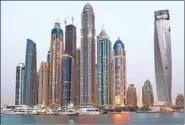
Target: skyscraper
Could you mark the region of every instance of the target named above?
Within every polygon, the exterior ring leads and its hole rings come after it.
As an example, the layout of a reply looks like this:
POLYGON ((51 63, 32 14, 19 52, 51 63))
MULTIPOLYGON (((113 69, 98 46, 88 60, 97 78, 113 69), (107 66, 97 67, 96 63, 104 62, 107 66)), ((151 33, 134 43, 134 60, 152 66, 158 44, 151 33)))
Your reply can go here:
POLYGON ((69 54, 71 56, 75 59, 76 53, 76 27, 72 24, 68 25, 65 27, 65 54, 69 54))
POLYGON ((168 104, 169 107, 171 104, 171 100, 172 74, 172 66, 171 49, 171 45, 170 30, 171 30, 169 21, 170 19, 169 11, 167 10, 158 10, 160 11, 155 11, 155 21, 154 26, 155 24, 154 35, 154 50, 155 68, 156 86, 157 89, 158 101, 162 101, 168 104))
POLYGON ((35 44, 32 40, 28 39, 27 38, 26 52, 25 67, 24 74, 25 72, 24 77, 24 89, 23 94, 24 92, 23 97, 23 104, 28 105, 36 105, 38 101, 37 98, 37 89, 38 91, 37 87, 36 82, 37 84, 36 80, 37 72, 37 58, 36 43, 35 44))
POLYGON ((38 92, 38 102, 39 104, 43 104, 44 101, 44 106, 48 106, 49 98, 49 83, 48 78, 49 74, 48 69, 49 71, 49 67, 47 62, 41 62, 40 68, 39 71, 39 83, 38 87, 39 85, 38 89, 39 87, 38 92))
POLYGON ((130 84, 128 87, 127 94, 127 105, 130 106, 135 106, 133 107, 137 106, 137 99, 136 86, 135 88, 134 84, 130 84))
POLYGON ((112 70, 113 74, 113 79, 112 77, 113 82, 113 86, 112 87, 113 91, 112 95, 113 93, 113 104, 120 105, 124 104, 125 105, 127 104, 126 99, 127 101, 127 91, 126 93, 127 88, 126 65, 126 54, 125 47, 122 41, 118 38, 118 39, 115 43, 113 47, 113 72, 112 70))
POLYGON ((15 97, 15 105, 21 105, 23 102, 22 103, 23 99, 23 93, 24 79, 23 80, 24 76, 24 63, 19 63, 16 68, 16 82, 15 97))
POLYGON ((78 48, 76 52, 75 65, 76 65, 75 68, 75 82, 74 80, 75 88, 75 100, 74 98, 75 101, 74 102, 75 106, 79 106, 80 104, 80 48, 78 48))
POLYGON ((60 69, 61 55, 62 55, 64 51, 63 46, 64 48, 63 39, 63 31, 60 26, 60 23, 58 22, 56 22, 54 28, 52 29, 51 36, 50 54, 50 72, 49 76, 50 74, 49 80, 50 78, 49 88, 52 90, 49 90, 50 94, 49 95, 49 104, 55 105, 59 105, 60 103, 60 97, 59 99, 60 92, 59 94, 60 86, 60 75, 61 71, 60 69))
POLYGON ((61 81, 60 85, 61 90, 60 91, 61 103, 63 106, 66 105, 70 105, 71 103, 74 104, 75 91, 78 89, 74 88, 74 78, 73 80, 74 72, 74 58, 71 56, 67 54, 64 54, 61 59, 61 81))
POLYGON ((95 89, 95 49, 95 18, 92 6, 88 3, 87 3, 83 9, 83 11, 81 15, 82 22, 81 37, 81 63, 80 78, 81 76, 80 83, 80 104, 83 105, 90 105, 94 104, 95 100, 95 95, 94 97, 95 89))
POLYGON ((142 101, 143 107, 148 107, 148 108, 153 106, 154 101, 153 92, 152 86, 150 81, 147 79, 145 82, 143 87, 142 88, 142 101))
POLYGON ((99 93, 99 105, 104 106, 112 105, 111 104, 111 60, 112 62, 111 54, 111 50, 112 46, 111 42, 108 37, 104 29, 102 29, 101 32, 97 38, 97 81, 99 93))

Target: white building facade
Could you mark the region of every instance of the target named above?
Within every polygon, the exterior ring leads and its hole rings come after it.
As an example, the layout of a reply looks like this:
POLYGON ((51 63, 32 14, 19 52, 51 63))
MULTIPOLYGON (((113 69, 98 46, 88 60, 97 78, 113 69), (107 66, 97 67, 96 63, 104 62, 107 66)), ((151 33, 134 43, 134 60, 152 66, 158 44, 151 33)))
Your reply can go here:
POLYGON ((171 105, 171 98, 172 80, 172 67, 171 48, 171 43, 170 32, 171 30, 169 20, 170 22, 170 19, 169 10, 158 10, 160 11, 155 11, 155 19, 154 28, 155 26, 154 33, 154 52, 155 68, 156 86, 157 89, 158 101, 162 101, 166 103, 167 105, 171 105))

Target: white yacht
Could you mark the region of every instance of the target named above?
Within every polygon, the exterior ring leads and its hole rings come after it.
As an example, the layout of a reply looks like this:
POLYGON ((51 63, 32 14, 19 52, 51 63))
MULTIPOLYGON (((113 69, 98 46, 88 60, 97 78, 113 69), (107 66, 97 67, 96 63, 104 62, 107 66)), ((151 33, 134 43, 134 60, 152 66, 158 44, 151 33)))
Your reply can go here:
POLYGON ((66 113, 66 109, 60 109, 58 112, 59 115, 65 115, 66 113))
POLYGON ((68 109, 66 110, 59 110, 61 111, 57 113, 60 115, 64 115, 71 116, 80 114, 73 109, 68 109))
POLYGON ((7 108, 1 110, 1 114, 13 115, 16 114, 16 111, 12 109, 5 109, 7 108))
POLYGON ((55 112, 50 109, 45 109, 46 114, 49 115, 56 115, 59 114, 55 112))
POLYGON ((37 112, 30 107, 26 105, 21 105, 15 108, 16 110, 16 114, 19 115, 24 115, 33 114, 37 114, 37 112))
POLYGON ((71 116, 72 115, 78 115, 80 113, 78 113, 73 109, 68 109, 67 111, 66 109, 65 115, 71 116))
POLYGON ((57 115, 58 113, 53 111, 50 109, 40 109, 42 110, 38 110, 38 114, 41 115, 57 115))
POLYGON ((95 108, 91 106, 85 106, 81 108, 76 112, 80 114, 78 115, 99 115, 100 113, 99 109, 95 108))

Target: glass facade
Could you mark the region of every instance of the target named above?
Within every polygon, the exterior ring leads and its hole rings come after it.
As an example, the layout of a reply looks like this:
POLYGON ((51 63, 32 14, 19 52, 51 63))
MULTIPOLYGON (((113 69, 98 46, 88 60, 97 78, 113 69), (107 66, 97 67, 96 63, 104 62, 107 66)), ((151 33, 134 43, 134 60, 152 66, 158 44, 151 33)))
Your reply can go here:
POLYGON ((23 93, 24 79, 23 80, 24 76, 24 64, 23 63, 19 64, 16 68, 16 83, 15 98, 15 105, 22 105, 23 103, 23 93))
POLYGON ((37 58, 36 45, 32 40, 28 39, 27 38, 26 53, 25 65, 24 76, 24 81, 23 102, 24 105, 34 105, 38 104, 38 97, 37 93, 38 89, 36 83, 37 64, 37 58))
POLYGON ((64 55, 63 57, 62 55, 61 66, 61 99, 62 97, 61 104, 64 105, 70 105, 68 104, 73 103, 74 99, 73 101, 72 90, 72 85, 74 85, 72 81, 73 64, 73 59, 74 61, 73 57, 72 57, 68 55, 64 55))
POLYGON ((98 93, 98 105, 102 106, 106 106, 111 105, 111 72, 111 45, 112 47, 111 42, 108 38, 107 35, 103 29, 102 30, 98 37, 97 44, 97 75, 98 93))
POLYGON ((47 62, 50 62, 50 51, 48 51, 47 58, 47 62))

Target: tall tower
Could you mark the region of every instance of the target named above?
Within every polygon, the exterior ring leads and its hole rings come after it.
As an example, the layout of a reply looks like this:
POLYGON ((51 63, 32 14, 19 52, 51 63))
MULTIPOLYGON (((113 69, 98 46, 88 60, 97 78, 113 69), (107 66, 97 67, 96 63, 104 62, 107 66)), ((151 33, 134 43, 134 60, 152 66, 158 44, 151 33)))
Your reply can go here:
POLYGON ((24 79, 23 80, 24 76, 24 63, 19 63, 16 68, 16 82, 15 97, 15 105, 22 105, 23 97, 23 93, 24 79))
POLYGON ((102 30, 98 37, 97 38, 97 77, 98 91, 99 100, 98 98, 99 105, 104 106, 112 105, 111 104, 111 71, 111 59, 112 61, 111 54, 111 50, 112 46, 111 42, 108 37, 104 29, 102 29, 102 30))
POLYGON ((63 31, 60 26, 60 23, 58 22, 56 22, 54 28, 52 29, 51 36, 50 54, 50 68, 49 73, 50 71, 50 79, 49 88, 52 90, 49 90, 50 94, 49 95, 49 103, 53 105, 59 105, 60 103, 60 97, 59 99, 60 92, 59 94, 60 86, 60 75, 61 71, 60 69, 61 55, 62 55, 64 51, 63 36, 63 31))
POLYGON ((49 70, 48 62, 42 62, 40 66, 39 73, 39 83, 38 87, 39 85, 38 89, 39 87, 38 92, 38 103, 41 104, 44 102, 44 105, 47 106, 48 106, 49 92, 48 93, 49 89, 49 85, 48 77, 49 75, 47 74, 49 74, 48 70, 49 70))
POLYGON ((76 49, 76 27, 72 24, 68 25, 65 27, 65 54, 69 54, 71 56, 75 59, 76 49))
POLYGON ((61 105, 70 105, 71 103, 74 104, 74 100, 75 94, 74 92, 77 90, 74 85, 74 58, 71 56, 67 54, 64 54, 61 59, 61 80, 60 87, 61 85, 60 89, 61 88, 60 92, 61 100, 61 105))
POLYGON ((92 6, 88 3, 84 6, 81 16, 82 29, 81 30, 81 71, 80 92, 81 97, 80 102, 81 105, 90 105, 94 104, 95 100, 95 95, 94 97, 95 89, 95 50, 95 18, 92 6))
POLYGON ((37 81, 36 82, 37 78, 37 57, 36 46, 36 42, 35 44, 32 40, 28 39, 27 38, 26 55, 25 63, 24 80, 24 89, 23 94, 24 92, 23 99, 23 104, 26 105, 36 105, 38 103, 37 96, 38 96, 37 93, 37 83, 36 85, 37 81))
POLYGON ((169 21, 170 19, 169 11, 167 10, 158 10, 160 11, 155 11, 155 19, 154 28, 155 26, 154 33, 154 50, 155 68, 156 86, 157 89, 158 101, 162 101, 166 103, 167 103, 168 106, 171 106, 171 98, 172 80, 172 67, 171 48, 171 43, 170 32, 171 30, 169 21))
POLYGON ((142 103, 144 107, 148 107, 148 108, 153 106, 154 100, 153 91, 151 83, 149 80, 146 80, 143 87, 142 88, 142 103))
POLYGON ((118 38, 118 39, 115 43, 113 47, 113 87, 112 85, 113 93, 113 104, 119 105, 118 106, 123 104, 125 105, 127 104, 126 99, 127 101, 127 91, 126 93, 127 88, 126 65, 126 53, 124 45, 122 41, 118 38))
POLYGON ((79 106, 80 104, 80 53, 81 49, 79 48, 77 48, 75 62, 75 84, 74 82, 75 86, 75 100, 74 98, 75 103, 74 101, 75 106, 79 106))

